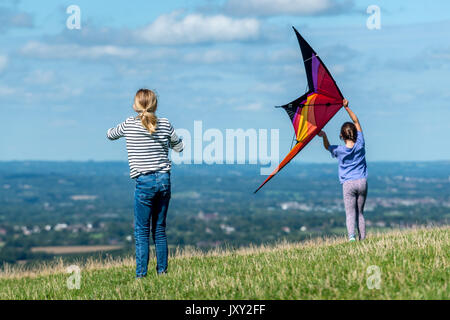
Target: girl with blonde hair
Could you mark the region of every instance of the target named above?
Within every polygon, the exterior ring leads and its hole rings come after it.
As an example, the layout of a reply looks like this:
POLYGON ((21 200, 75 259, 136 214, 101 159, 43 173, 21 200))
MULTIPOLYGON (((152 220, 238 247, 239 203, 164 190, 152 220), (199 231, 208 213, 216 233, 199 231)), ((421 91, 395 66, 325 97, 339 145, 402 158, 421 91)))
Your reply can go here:
POLYGON ((115 140, 125 136, 130 170, 130 177, 136 181, 136 185, 134 197, 134 230, 136 250, 136 278, 141 278, 147 275, 149 256, 149 244, 150 224, 156 251, 157 264, 156 269, 158 274, 166 273, 168 266, 168 252, 166 232, 166 219, 171 193, 171 185, 170 178, 171 162, 168 157, 169 148, 180 153, 183 149, 183 142, 176 134, 170 122, 165 118, 158 118, 155 113, 157 109, 157 96, 151 89, 140 89, 135 96, 133 108, 139 115, 128 118, 123 122, 107 131, 108 139, 115 140))

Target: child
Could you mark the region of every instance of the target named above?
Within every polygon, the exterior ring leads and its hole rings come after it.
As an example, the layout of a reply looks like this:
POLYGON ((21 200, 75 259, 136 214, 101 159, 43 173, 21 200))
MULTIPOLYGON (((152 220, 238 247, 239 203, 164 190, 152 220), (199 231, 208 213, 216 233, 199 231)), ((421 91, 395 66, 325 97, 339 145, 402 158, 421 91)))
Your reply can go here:
POLYGON ((358 230, 359 240, 365 239, 365 222, 363 213, 367 192, 367 167, 365 157, 365 143, 361 127, 357 117, 348 106, 348 101, 344 98, 343 105, 353 122, 347 122, 342 125, 341 130, 340 138, 345 141, 345 146, 330 145, 325 132, 321 131, 318 135, 323 138, 323 142, 325 149, 331 152, 332 156, 339 159, 339 175, 340 183, 343 184, 343 195, 346 214, 346 223, 348 235, 350 241, 355 241, 355 223, 358 230))
POLYGON ((150 220, 152 227, 152 234, 156 249, 157 266, 156 270, 158 274, 166 273, 168 265, 168 255, 167 240, 165 231, 166 225, 166 218, 171 192, 170 175, 171 163, 168 157, 168 149, 172 148, 175 152, 181 152, 184 146, 182 140, 178 138, 170 122, 165 118, 157 118, 155 114, 157 107, 157 97, 153 91, 146 89, 140 89, 135 96, 133 109, 139 114, 135 117, 130 117, 115 127, 108 130, 107 135, 108 139, 115 140, 125 136, 126 141, 131 178, 136 179, 136 187, 134 197, 134 229, 136 249, 136 278, 146 277, 149 259, 149 244, 150 220))

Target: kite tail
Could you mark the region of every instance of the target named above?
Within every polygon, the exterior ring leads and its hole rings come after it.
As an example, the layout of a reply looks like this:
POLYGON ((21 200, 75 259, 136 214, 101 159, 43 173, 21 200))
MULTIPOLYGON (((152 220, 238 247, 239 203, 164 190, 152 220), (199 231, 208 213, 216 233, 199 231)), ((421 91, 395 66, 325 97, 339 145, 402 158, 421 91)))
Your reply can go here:
POLYGON ((301 142, 298 142, 291 150, 283 160, 273 172, 269 176, 254 192, 255 193, 256 193, 270 180, 286 165, 296 156, 317 133, 318 132, 313 132, 308 138, 301 142))
POLYGON ((255 195, 271 178, 280 170, 281 170, 280 166, 280 164, 271 174, 258 188, 254 191, 255 195))

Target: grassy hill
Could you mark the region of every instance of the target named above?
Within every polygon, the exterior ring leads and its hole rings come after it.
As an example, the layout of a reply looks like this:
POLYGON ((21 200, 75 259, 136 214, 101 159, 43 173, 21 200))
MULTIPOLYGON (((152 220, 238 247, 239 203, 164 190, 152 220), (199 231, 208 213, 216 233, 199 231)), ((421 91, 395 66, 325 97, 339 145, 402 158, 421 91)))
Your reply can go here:
MULTIPOLYGON (((68 290, 66 267, 61 263, 30 271, 13 268, 7 268, 0 273, 0 299, 450 299, 450 293, 450 258, 450 227, 442 227, 400 231, 371 235, 366 241, 349 243, 343 238, 319 239, 297 244, 282 243, 274 246, 248 248, 235 251, 217 251, 204 254, 193 252, 178 253, 169 260, 169 274, 157 277, 152 271, 146 279, 138 281, 134 279, 134 260, 130 258, 119 261, 90 261, 81 266, 81 289, 68 290), (379 267, 379 288, 368 289, 368 285, 376 285, 376 267, 379 267)), ((151 260, 149 270, 154 271, 155 260, 151 260)))

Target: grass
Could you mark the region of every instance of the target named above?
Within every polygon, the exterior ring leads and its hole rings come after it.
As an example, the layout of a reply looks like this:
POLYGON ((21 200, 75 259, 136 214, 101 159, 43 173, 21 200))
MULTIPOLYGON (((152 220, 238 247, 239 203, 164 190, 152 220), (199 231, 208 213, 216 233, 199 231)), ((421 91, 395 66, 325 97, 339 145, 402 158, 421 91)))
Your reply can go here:
POLYGON ((82 253, 86 253, 102 251, 107 251, 118 250, 124 247, 120 245, 87 245, 85 246, 58 246, 36 247, 32 247, 30 252, 43 252, 53 254, 67 254, 82 253))
POLYGON ((81 266, 81 289, 69 290, 66 284, 69 276, 62 262, 51 265, 43 265, 39 269, 27 270, 19 267, 7 268, 0 273, 0 299, 446 299, 450 299, 449 241, 450 227, 405 230, 373 235, 364 241, 349 243, 343 238, 316 239, 301 243, 281 243, 274 246, 253 247, 234 251, 215 251, 207 253, 193 252, 176 253, 169 261, 169 274, 159 277, 153 272, 155 261, 151 259, 149 268, 152 272, 143 280, 134 280, 134 260, 130 258, 120 260, 90 261, 81 266), (366 270, 373 265, 380 268, 380 289, 368 289, 367 278, 375 276, 366 270))

